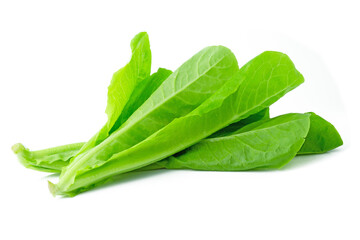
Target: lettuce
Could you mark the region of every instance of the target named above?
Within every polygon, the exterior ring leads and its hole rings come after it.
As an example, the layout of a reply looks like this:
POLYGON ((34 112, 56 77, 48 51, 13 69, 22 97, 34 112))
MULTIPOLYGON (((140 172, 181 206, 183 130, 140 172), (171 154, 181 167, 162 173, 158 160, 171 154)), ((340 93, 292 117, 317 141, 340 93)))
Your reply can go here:
POLYGON ((222 46, 213 46, 205 48, 193 56, 175 71, 159 68, 157 72, 150 74, 151 64, 151 51, 147 33, 142 32, 135 36, 131 42, 132 55, 129 63, 114 74, 108 89, 108 100, 106 110, 108 121, 87 143, 76 143, 32 152, 19 143, 14 145, 13 149, 22 164, 28 168, 41 171, 61 173, 58 184, 49 183, 49 189, 55 195, 73 196, 111 180, 116 176, 131 171, 142 171, 161 168, 172 169, 186 169, 220 171, 240 171, 252 169, 265 169, 280 168, 297 155, 323 153, 342 145, 342 139, 333 125, 314 113, 300 114, 296 113, 286 114, 270 119, 269 114, 269 106, 293 89, 303 83, 304 79, 288 56, 282 53, 267 51, 256 57, 239 69, 236 58, 230 50, 222 46))
MULTIPOLYGON (((225 82, 222 87, 191 112, 181 117, 175 118, 146 139, 142 139, 136 144, 125 149, 119 148, 119 143, 129 139, 139 139, 136 134, 143 136, 143 128, 135 128, 132 136, 126 135, 126 122, 107 139, 76 161, 76 157, 62 172, 58 184, 48 183, 53 194, 72 195, 90 188, 116 175, 137 169, 161 160, 186 148, 196 143, 224 127, 247 117, 269 106, 289 91, 303 83, 303 77, 296 69, 291 60, 284 54, 277 52, 264 52, 249 62, 233 75, 231 79, 225 82)), ((132 126, 131 121, 133 116, 142 115, 144 106, 146 111, 153 111, 146 105, 158 91, 154 93, 128 120, 132 126)), ((178 109, 176 104, 172 109, 178 109)))

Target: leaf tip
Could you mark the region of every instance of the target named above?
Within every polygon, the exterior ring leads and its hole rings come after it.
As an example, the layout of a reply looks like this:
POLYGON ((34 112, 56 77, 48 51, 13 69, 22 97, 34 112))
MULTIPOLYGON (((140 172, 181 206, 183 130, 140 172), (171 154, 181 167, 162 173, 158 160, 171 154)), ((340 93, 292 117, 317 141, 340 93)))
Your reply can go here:
POLYGON ((58 193, 58 188, 55 183, 54 185, 52 182, 48 181, 48 187, 51 193, 55 198, 58 193))
POLYGON ((18 143, 14 144, 11 148, 14 153, 17 154, 25 150, 25 148, 21 143, 18 143))

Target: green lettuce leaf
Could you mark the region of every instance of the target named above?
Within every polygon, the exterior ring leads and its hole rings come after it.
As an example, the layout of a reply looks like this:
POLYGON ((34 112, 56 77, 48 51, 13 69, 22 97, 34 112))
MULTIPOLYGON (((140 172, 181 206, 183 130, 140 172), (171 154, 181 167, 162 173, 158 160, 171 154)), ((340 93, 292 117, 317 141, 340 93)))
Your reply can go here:
POLYGON ((58 184, 49 183, 49 189, 55 195, 72 196, 112 180, 122 173, 158 169, 186 169, 220 171, 241 171, 253 169, 267 169, 280 168, 297 155, 323 153, 341 146, 343 142, 336 128, 329 122, 312 112, 303 114, 291 113, 269 119, 269 106, 288 92, 300 85, 304 80, 287 55, 277 52, 265 52, 256 57, 239 69, 236 58, 230 50, 222 46, 208 47, 199 52, 182 65, 174 72, 161 68, 151 76, 151 53, 149 39, 147 33, 143 32, 136 35, 130 43, 132 55, 127 65, 115 72, 108 88, 108 99, 105 111, 109 120, 87 143, 76 143, 32 152, 19 143, 11 148, 25 167, 39 171, 61 173, 58 184))
POLYGON ((310 114, 299 114, 293 113, 284 115, 267 120, 260 121, 255 127, 248 131, 244 131, 240 133, 235 133, 225 136, 206 139, 190 147, 184 151, 156 163, 159 167, 170 169, 187 169, 219 171, 240 171, 258 168, 278 168, 284 165, 294 158, 303 144, 308 133, 310 125, 310 114))
POLYGON ((68 188, 74 181, 76 176, 104 164, 115 154, 137 144, 168 124, 175 119, 186 115, 192 111, 213 95, 222 86, 238 71, 238 66, 236 58, 230 50, 222 46, 212 46, 204 49, 192 57, 181 66, 162 83, 155 91, 120 127, 101 143, 86 153, 75 157, 71 163, 62 170, 58 187, 62 189, 68 188))
MULTIPOLYGON (((219 130, 229 125, 247 117, 269 106, 291 90, 303 83, 303 76, 298 72, 290 59, 284 54, 277 52, 264 52, 245 65, 231 80, 226 82, 218 91, 190 113, 175 119, 149 137, 124 151, 119 151, 114 147, 121 137, 118 133, 122 129, 120 128, 105 141, 98 145, 96 151, 84 157, 80 165, 91 162, 93 167, 86 171, 80 171, 76 168, 61 177, 57 185, 50 183, 49 187, 53 194, 72 195, 88 189, 101 182, 106 180, 115 175, 137 169, 154 163, 187 148, 219 130), (95 161, 102 157, 107 162, 97 166, 95 161)), ((133 116, 141 109, 140 107, 133 116)), ((140 128, 140 132, 145 129, 140 128)))
POLYGON ((108 88, 108 93, 107 106, 105 111, 108 117, 107 123, 85 144, 81 148, 77 155, 79 155, 83 153, 97 145, 109 136, 111 130, 117 122, 119 118, 124 119, 131 114, 132 107, 128 103, 135 89, 140 85, 144 85, 144 81, 150 76, 151 66, 151 53, 149 39, 147 33, 141 32, 134 37, 131 42, 132 57, 127 65, 114 73, 110 84, 108 88), (127 111, 123 111, 127 105, 127 111))

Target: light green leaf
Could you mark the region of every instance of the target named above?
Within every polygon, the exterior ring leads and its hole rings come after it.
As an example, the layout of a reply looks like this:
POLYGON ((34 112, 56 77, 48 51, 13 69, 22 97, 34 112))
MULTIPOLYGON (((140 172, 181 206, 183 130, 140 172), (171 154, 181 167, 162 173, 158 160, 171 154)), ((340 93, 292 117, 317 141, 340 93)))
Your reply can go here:
MULTIPOLYGON (((77 154, 80 155, 98 144, 108 137, 112 128, 119 118, 124 119, 126 118, 122 114, 129 116, 129 112, 123 112, 123 110, 127 105, 136 87, 143 84, 150 75, 151 67, 151 53, 149 39, 147 33, 143 32, 138 34, 132 39, 131 44, 132 56, 130 62, 124 67, 114 73, 110 84, 108 88, 108 97, 106 111, 105 111, 108 116, 108 122, 85 144, 77 154)), ((130 106, 129 106, 127 110, 132 110, 130 106)))
POLYGON ((124 124, 100 144, 85 154, 77 157, 62 171, 59 182, 56 188, 63 189, 67 189, 74 181, 76 176, 100 166, 104 164, 115 154, 137 144, 168 124, 175 119, 183 117, 195 109, 210 97, 230 79, 238 69, 237 60, 230 50, 222 46, 213 46, 204 49, 195 55, 186 62, 165 80, 160 86, 129 118, 124 124))
POLYGON ((289 58, 284 54, 276 52, 265 52, 245 65, 231 80, 227 82, 214 94, 193 111, 185 116, 177 118, 146 139, 124 151, 116 153, 111 148, 118 140, 119 135, 113 135, 98 146, 97 153, 101 152, 101 154, 88 155, 84 162, 92 162, 92 158, 106 155, 107 163, 85 172, 72 172, 68 175, 63 177, 56 186, 50 185, 54 194, 74 194, 90 188, 92 185, 105 180, 112 176, 137 169, 158 161, 189 147, 224 127, 247 117, 269 106, 289 91, 300 85, 303 81, 302 75, 297 71, 289 58), (76 175, 76 179, 69 180, 76 175))
POLYGON ((297 114, 296 113, 283 115, 269 120, 264 120, 255 127, 248 131, 232 134, 227 136, 205 139, 182 152, 156 163, 164 168, 173 169, 187 169, 219 171, 240 171, 258 168, 277 168, 283 166, 295 156, 303 144, 310 127, 309 114, 297 114))

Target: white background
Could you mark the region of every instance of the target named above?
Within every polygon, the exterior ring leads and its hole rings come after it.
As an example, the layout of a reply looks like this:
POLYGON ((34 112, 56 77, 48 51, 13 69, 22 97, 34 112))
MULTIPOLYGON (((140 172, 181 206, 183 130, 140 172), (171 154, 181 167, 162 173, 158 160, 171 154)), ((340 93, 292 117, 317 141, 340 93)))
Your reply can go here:
POLYGON ((0 1, 0 8, 0 180, 1 187, 0 208, 0 239, 259 239, 360 239, 359 154, 359 96, 360 66, 359 7, 352 1, 143 1, 0 1), (71 198, 53 198, 47 188, 47 174, 23 168, 9 149, 13 143, 21 142, 31 149, 37 149, 86 140, 106 121, 105 110, 107 88, 113 72, 123 66, 130 58, 129 44, 132 37, 141 30, 149 33, 153 55, 153 72, 160 66, 174 70, 183 62, 205 46, 222 44, 232 49, 241 65, 265 50, 275 50, 287 53, 305 77, 305 83, 275 104, 271 112, 273 116, 281 113, 314 111, 334 124, 343 137, 345 145, 329 154, 296 158, 282 170, 266 172, 231 172, 160 171, 126 176, 121 182, 71 198))

